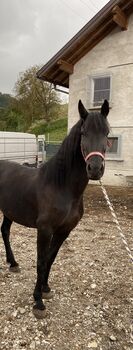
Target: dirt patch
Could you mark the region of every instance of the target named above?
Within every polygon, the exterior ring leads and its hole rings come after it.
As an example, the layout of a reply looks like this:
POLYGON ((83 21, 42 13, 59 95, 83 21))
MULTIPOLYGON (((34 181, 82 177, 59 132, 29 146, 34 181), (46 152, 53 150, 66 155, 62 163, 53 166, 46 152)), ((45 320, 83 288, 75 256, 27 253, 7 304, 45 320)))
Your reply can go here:
MULTIPOLYGON (((21 267, 21 274, 10 273, 5 262, 5 254, 2 239, 0 241, 1 260, 0 265, 0 294, 1 298, 0 309, 0 318, 1 322, 0 333, 0 350, 28 350, 33 349, 42 350, 85 350, 89 349, 106 350, 133 350, 133 337, 132 333, 133 321, 133 292, 132 265, 106 203, 100 187, 89 185, 85 194, 85 215, 77 227, 63 245, 53 266, 50 278, 50 284, 54 291, 54 299, 46 302, 46 318, 42 320, 36 320, 32 313, 33 300, 32 296, 36 275, 36 231, 13 223, 11 240, 15 256, 21 267)), ((133 253, 133 188, 114 188, 108 187, 107 191, 112 202, 129 246, 133 253)))

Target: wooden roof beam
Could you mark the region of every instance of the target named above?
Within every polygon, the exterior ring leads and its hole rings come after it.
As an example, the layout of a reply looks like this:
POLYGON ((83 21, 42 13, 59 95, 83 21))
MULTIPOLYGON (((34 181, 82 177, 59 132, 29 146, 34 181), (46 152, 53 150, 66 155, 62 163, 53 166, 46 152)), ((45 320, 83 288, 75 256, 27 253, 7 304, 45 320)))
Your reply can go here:
POLYGON ((118 5, 114 7, 112 11, 113 15, 113 20, 119 27, 120 25, 121 30, 127 30, 128 26, 128 22, 127 18, 125 14, 120 8, 118 5))
POLYGON ((72 74, 74 69, 74 66, 71 64, 61 59, 60 60, 59 59, 57 63, 59 66, 60 70, 61 70, 70 74, 72 74))
POLYGON ((90 33, 87 37, 85 37, 84 41, 81 46, 81 43, 75 46, 70 58, 73 63, 73 66, 78 60, 78 55, 80 55, 80 58, 84 56, 84 51, 86 55, 86 48, 88 48, 88 52, 89 52, 89 48, 92 44, 93 41, 95 47, 95 39, 97 45, 97 38, 101 37, 102 40, 106 34, 104 36, 104 34, 108 28, 111 28, 112 31, 112 17, 107 24, 107 22, 103 23, 102 22, 102 26, 100 25, 98 29, 98 32, 95 31, 90 33), (83 52, 83 56, 82 54, 83 52))

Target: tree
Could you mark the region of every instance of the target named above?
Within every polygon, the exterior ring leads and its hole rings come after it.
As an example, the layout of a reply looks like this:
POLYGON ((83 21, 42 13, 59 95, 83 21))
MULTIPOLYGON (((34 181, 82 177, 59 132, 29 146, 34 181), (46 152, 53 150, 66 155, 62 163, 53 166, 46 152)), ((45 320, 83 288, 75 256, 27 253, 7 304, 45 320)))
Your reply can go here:
POLYGON ((13 98, 14 97, 10 97, 12 96, 8 94, 4 94, 0 92, 0 110, 2 108, 3 109, 8 107, 11 105, 13 98))
POLYGON ((16 110, 23 114, 27 121, 28 126, 33 122, 38 119, 43 119, 48 122, 52 119, 55 119, 56 117, 54 113, 60 101, 57 94, 50 84, 41 80, 37 79, 36 73, 39 69, 39 66, 34 66, 24 71, 26 72, 21 73, 19 78, 15 85, 16 101, 16 110))
POLYGON ((15 112, 14 107, 16 101, 14 97, 8 94, 2 93, 0 91, 0 130, 3 131, 20 131, 20 130, 23 125, 23 121, 21 117, 18 113, 15 112))

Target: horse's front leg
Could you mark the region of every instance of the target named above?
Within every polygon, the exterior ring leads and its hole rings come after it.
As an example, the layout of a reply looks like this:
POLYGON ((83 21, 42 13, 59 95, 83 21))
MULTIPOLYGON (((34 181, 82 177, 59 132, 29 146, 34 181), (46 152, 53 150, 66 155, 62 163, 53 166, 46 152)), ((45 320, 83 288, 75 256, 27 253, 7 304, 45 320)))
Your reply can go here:
POLYGON ((38 318, 42 318, 44 317, 44 313, 45 307, 42 300, 42 290, 44 283, 44 277, 46 273, 47 268, 47 264, 49 253, 49 248, 52 236, 52 234, 50 228, 45 227, 43 224, 39 223, 39 225, 37 235, 37 280, 36 285, 34 290, 34 294, 35 304, 33 308, 33 311, 36 317, 38 318))
POLYGON ((64 232, 62 232, 58 233, 58 232, 53 235, 52 238, 49 250, 47 265, 44 277, 44 282, 42 291, 43 293, 43 298, 48 299, 50 299, 52 296, 51 290, 48 284, 48 279, 51 267, 56 257, 61 246, 68 236, 70 232, 68 231, 64 232))

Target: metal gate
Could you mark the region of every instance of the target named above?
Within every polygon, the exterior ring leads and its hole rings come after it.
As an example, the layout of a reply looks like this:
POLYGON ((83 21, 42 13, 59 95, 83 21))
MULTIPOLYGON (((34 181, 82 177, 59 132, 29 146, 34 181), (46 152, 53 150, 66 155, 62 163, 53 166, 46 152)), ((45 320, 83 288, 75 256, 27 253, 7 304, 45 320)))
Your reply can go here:
POLYGON ((60 147, 61 143, 62 142, 48 141, 50 142, 45 142, 46 152, 46 160, 47 160, 49 159, 57 153, 60 147))

